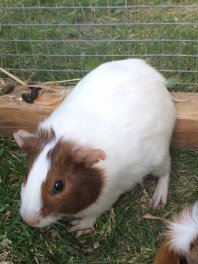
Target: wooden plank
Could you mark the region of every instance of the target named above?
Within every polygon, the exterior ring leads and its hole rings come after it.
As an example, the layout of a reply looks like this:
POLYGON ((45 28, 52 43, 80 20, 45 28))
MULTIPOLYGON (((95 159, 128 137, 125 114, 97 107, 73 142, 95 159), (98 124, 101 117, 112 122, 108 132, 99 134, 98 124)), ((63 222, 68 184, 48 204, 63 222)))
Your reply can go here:
MULTIPOLYGON (((12 98, 8 97, 4 98, 0 98, 0 136, 12 136, 14 132, 16 132, 20 129, 26 130, 30 132, 34 132, 38 125, 38 123, 48 117, 54 110, 64 99, 47 107, 46 106, 60 99, 65 92, 66 97, 74 87, 67 87, 65 90, 61 89, 59 93, 53 93, 44 91, 43 94, 36 99, 33 104, 29 104, 23 101, 18 105, 12 98)), ((23 92, 30 92, 28 88, 21 90, 21 87, 16 87, 14 91, 15 92, 10 94, 13 95, 17 98, 19 98, 23 92)))
MULTIPOLYGON (((64 91, 68 95, 72 89, 72 86, 64 89, 60 90, 60 93, 53 93, 45 92, 39 97, 35 100, 34 104, 28 104, 22 101, 19 106, 12 98, 0 98, 0 136, 11 136, 20 129, 26 130, 33 133, 36 129, 39 122, 43 120, 50 115, 53 111, 63 100, 51 105, 50 108, 45 108, 45 106, 61 98, 64 91)), ((177 114, 177 120, 172 140, 171 146, 174 148, 188 150, 198 150, 198 94, 194 93, 172 93, 173 97, 184 100, 186 99, 190 99, 190 101, 186 102, 175 103, 177 114)), ((20 97, 22 92, 25 92, 16 86, 14 95, 17 97, 20 97)), ((27 93, 28 89, 26 89, 27 93)))
POLYGON ((198 94, 194 93, 172 93, 172 96, 176 98, 184 100, 185 99, 190 99, 190 101, 181 103, 175 103, 177 114, 177 120, 171 144, 172 148, 186 150, 198 150, 198 94))

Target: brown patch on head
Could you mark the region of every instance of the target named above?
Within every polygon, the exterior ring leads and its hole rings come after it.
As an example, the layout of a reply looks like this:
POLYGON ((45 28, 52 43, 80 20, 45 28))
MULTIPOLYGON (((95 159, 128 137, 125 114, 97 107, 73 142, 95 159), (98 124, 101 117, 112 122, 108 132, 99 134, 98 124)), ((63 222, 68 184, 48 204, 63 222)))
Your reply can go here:
POLYGON ((53 149, 49 151, 48 156, 50 160, 51 164, 46 180, 42 185, 42 203, 41 214, 44 218, 50 216, 55 216, 63 214, 76 214, 78 213, 92 204, 97 200, 101 193, 104 183, 104 173, 102 170, 91 165, 87 167, 87 165, 83 159, 81 163, 75 161, 71 151, 74 149, 74 143, 70 142, 64 142, 60 140, 53 149), (64 185, 63 191, 59 193, 55 193, 54 186, 57 181, 62 181, 64 185))
POLYGON ((28 166, 24 176, 24 182, 23 180, 24 185, 26 185, 29 173, 36 159, 41 152, 48 143, 55 139, 55 133, 53 129, 48 130, 42 129, 40 129, 36 134, 35 136, 33 135, 29 137, 23 137, 23 147, 22 147, 26 152, 28 156, 28 166))

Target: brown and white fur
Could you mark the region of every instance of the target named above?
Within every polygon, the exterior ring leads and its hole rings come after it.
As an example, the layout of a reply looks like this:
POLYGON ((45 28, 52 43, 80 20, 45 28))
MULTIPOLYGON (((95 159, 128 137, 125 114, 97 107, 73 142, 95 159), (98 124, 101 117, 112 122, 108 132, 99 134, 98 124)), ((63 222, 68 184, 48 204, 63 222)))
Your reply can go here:
POLYGON ((20 211, 23 218, 30 225, 42 227, 54 222, 66 215, 70 215, 84 219, 74 221, 71 230, 80 230, 77 235, 88 232, 82 230, 92 227, 96 218, 105 211, 110 209, 112 205, 120 195, 142 181, 145 176, 150 174, 160 177, 151 203, 155 209, 160 202, 164 205, 167 199, 170 165, 169 145, 176 117, 175 108, 170 95, 166 88, 166 81, 157 71, 148 65, 143 60, 133 59, 128 60, 109 62, 98 67, 81 80, 74 89, 58 108, 45 121, 40 123, 38 129, 34 135, 22 130, 13 135, 16 141, 28 154, 29 162, 22 187, 21 194, 21 207, 20 211), (61 192, 57 192, 57 186, 62 186, 61 192))
POLYGON ((169 223, 168 228, 167 236, 158 253, 154 264, 198 264, 198 201, 193 206, 186 208, 175 217, 172 222, 169 223))

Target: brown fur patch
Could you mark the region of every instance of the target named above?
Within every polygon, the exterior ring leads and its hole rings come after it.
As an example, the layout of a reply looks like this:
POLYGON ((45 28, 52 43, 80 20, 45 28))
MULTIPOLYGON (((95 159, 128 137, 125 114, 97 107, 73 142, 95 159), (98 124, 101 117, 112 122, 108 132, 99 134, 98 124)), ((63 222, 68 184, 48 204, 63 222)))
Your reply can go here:
POLYGON ((160 248, 158 253, 154 264, 179 264, 179 258, 174 252, 170 250, 168 243, 169 239, 166 238, 164 242, 160 248))
POLYGON ((192 264, 198 264, 198 236, 197 236, 188 254, 186 255, 187 263, 192 264))
POLYGON ((26 152, 28 156, 28 166, 24 176, 24 182, 23 180, 24 186, 26 185, 29 173, 36 159, 46 145, 54 139, 55 139, 55 133, 53 129, 48 130, 44 130, 42 129, 38 131, 35 136, 29 137, 23 137, 23 148, 26 152))
POLYGON ((53 149, 49 151, 48 156, 51 162, 51 166, 48 172, 46 180, 42 185, 42 201, 43 205, 41 209, 41 214, 44 218, 50 216, 56 216, 60 214, 76 214, 85 209, 89 206, 95 202, 100 195, 104 184, 104 175, 103 171, 97 168, 91 167, 87 168, 84 163, 78 164, 73 161, 72 150, 75 144, 71 142, 64 142, 60 140, 53 149), (64 189, 61 193, 57 194, 54 191, 54 184, 59 180, 63 181, 65 185, 64 189))

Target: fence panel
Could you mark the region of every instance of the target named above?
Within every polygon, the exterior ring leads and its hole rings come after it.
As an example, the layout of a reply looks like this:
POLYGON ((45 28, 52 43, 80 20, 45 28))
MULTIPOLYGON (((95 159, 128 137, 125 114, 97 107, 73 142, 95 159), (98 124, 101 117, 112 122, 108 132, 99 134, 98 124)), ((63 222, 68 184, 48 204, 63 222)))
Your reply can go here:
POLYGON ((100 64, 107 61, 130 58, 144 58, 153 66, 163 73, 168 80, 171 90, 180 91, 196 90, 198 66, 198 25, 197 21, 198 13, 198 6, 191 0, 155 0, 151 1, 119 0, 36 0, 32 1, 28 0, 0 0, 0 6, 1 35, 0 40, 1 66, 22 78, 27 80, 31 75, 33 80, 41 81, 80 78, 100 64))

